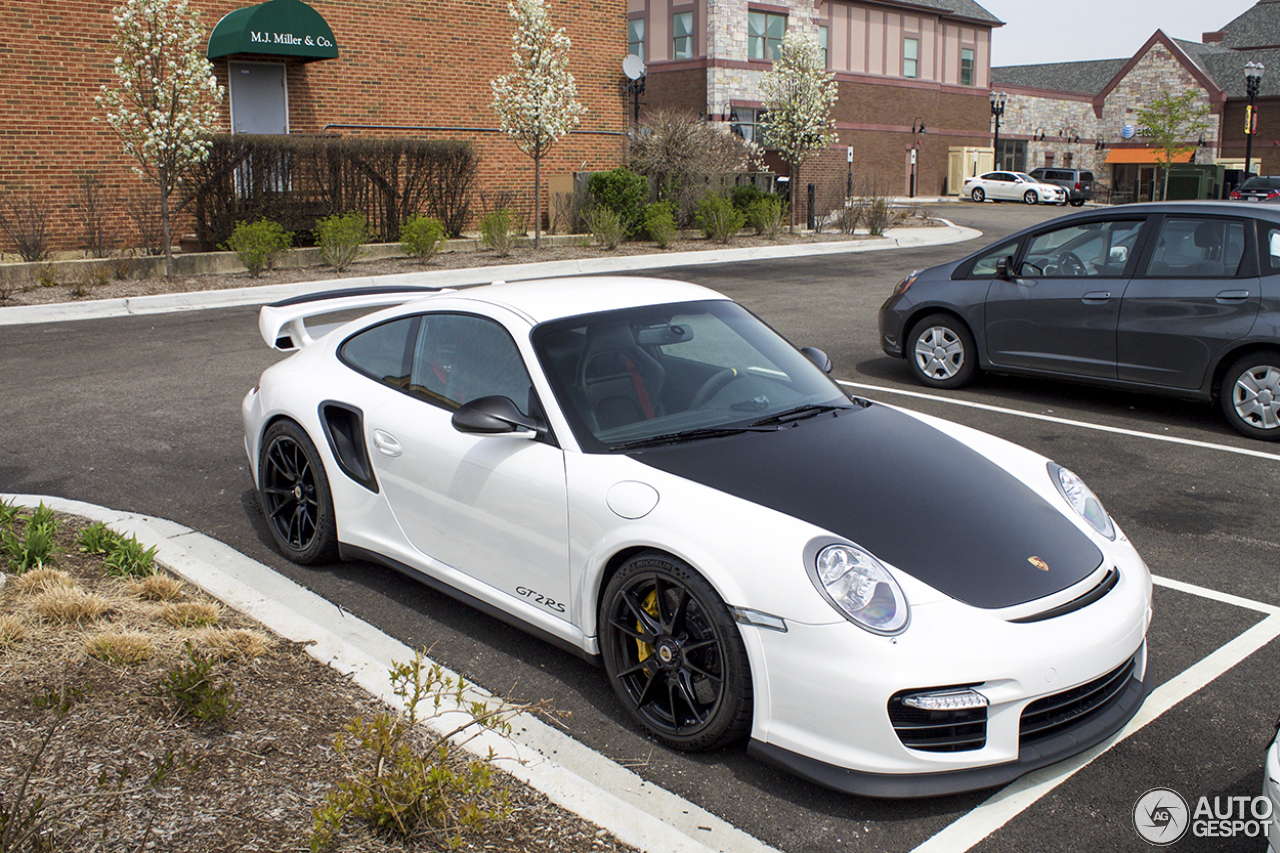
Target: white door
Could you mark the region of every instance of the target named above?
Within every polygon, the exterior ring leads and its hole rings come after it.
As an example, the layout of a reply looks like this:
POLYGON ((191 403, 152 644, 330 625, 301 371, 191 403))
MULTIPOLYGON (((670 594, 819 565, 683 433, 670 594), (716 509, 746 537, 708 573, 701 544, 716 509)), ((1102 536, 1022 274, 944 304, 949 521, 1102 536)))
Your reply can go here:
POLYGON ((285 68, 284 64, 247 63, 229 63, 230 95, 230 104, 233 132, 252 134, 288 134, 288 116, 285 68))

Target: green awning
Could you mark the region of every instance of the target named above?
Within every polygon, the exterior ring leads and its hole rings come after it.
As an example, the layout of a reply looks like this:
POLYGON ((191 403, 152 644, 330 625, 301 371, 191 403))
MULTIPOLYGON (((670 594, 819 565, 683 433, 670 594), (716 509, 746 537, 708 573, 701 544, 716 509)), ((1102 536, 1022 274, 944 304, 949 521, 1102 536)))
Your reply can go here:
POLYGON ((207 57, 213 59, 239 54, 270 54, 302 58, 306 61, 337 58, 339 54, 332 30, 320 14, 301 0, 269 0, 263 3, 235 10, 223 17, 215 27, 209 39, 207 57))

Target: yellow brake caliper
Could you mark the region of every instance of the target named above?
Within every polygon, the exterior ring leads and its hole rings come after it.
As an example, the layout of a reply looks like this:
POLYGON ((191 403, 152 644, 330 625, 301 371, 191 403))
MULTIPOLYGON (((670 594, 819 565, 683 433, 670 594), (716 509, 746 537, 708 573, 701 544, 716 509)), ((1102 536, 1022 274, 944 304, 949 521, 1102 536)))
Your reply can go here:
MULTIPOLYGON (((658 617, 657 596, 656 589, 648 594, 643 603, 644 610, 652 616, 658 617)), ((639 656, 638 660, 642 662, 652 655, 654 652, 652 645, 641 640, 636 640, 639 656)), ((637 621, 637 631, 643 633, 644 627, 637 621)))

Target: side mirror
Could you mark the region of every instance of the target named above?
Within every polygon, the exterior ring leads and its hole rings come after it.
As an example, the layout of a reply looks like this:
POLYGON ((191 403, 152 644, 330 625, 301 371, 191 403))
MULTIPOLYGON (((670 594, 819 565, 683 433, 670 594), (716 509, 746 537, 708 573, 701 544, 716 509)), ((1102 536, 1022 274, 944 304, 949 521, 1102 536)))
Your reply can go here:
POLYGON ((799 351, 816 366, 826 374, 830 374, 833 368, 832 362, 825 352, 813 347, 804 347, 799 351))
POLYGON ((1012 256, 1006 256, 997 259, 995 267, 997 277, 1012 282, 1013 276, 1010 268, 1012 263, 1012 256))
POLYGON ((539 420, 523 415, 512 400, 503 396, 487 396, 463 404, 452 416, 452 427, 463 433, 480 435, 519 434, 523 437, 536 438, 546 427, 539 420))

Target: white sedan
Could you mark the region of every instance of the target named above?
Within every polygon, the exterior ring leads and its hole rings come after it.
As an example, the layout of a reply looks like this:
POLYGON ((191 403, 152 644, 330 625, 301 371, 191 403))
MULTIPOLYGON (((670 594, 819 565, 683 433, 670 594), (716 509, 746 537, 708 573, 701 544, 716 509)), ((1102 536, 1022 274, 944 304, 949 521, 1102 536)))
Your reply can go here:
POLYGON ((1008 171, 994 171, 979 175, 965 178, 961 194, 977 203, 989 199, 993 201, 1010 200, 1021 200, 1028 204, 1044 203, 1049 204, 1067 204, 1069 199, 1065 190, 1057 185, 1042 182, 1025 173, 1008 171))
POLYGON ((645 278, 577 278, 436 292, 372 289, 307 296, 262 308, 259 329, 269 345, 298 352, 266 370, 242 403, 246 450, 271 535, 284 554, 303 564, 357 559, 398 569, 586 658, 599 661, 629 717, 667 747, 700 751, 748 737, 750 753, 821 785, 870 796, 919 797, 994 786, 1093 746, 1118 730, 1139 708, 1149 688, 1145 637, 1151 614, 1151 578, 1141 558, 1079 477, 1033 452, 968 428, 849 395, 829 378, 830 362, 819 350, 797 350, 748 311, 720 294, 690 284, 645 278), (328 330, 307 326, 317 316, 355 309, 373 312, 328 330))

